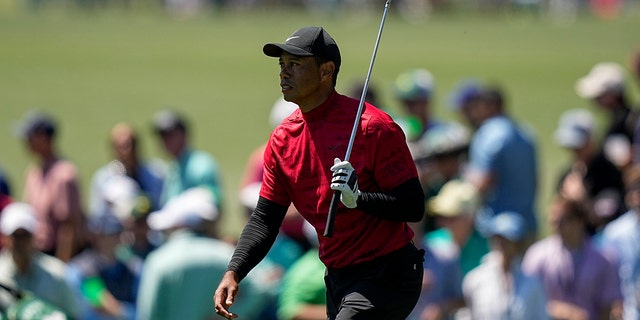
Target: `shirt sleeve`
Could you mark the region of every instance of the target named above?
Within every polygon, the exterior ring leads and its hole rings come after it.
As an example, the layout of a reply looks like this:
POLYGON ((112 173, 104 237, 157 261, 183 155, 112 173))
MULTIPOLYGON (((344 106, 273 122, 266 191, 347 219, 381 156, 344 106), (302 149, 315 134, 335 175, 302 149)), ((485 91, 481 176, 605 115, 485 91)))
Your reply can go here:
POLYGON ((417 177, 417 169, 409 151, 404 134, 401 129, 395 122, 377 121, 372 121, 368 130, 374 131, 371 144, 376 146, 374 156, 373 163, 375 163, 374 174, 374 179, 382 190, 390 190, 413 178, 417 177))
POLYGON ((469 166, 470 170, 478 172, 490 172, 496 166, 500 152, 503 146, 500 137, 499 128, 493 128, 496 126, 489 126, 480 129, 476 136, 474 137, 470 147, 469 166))
POLYGON ((262 184, 260 192, 260 196, 283 206, 288 207, 291 201, 287 192, 282 192, 288 188, 281 182, 283 181, 280 177, 283 173, 278 169, 277 160, 271 143, 277 131, 274 131, 265 149, 264 156, 264 162, 262 184))

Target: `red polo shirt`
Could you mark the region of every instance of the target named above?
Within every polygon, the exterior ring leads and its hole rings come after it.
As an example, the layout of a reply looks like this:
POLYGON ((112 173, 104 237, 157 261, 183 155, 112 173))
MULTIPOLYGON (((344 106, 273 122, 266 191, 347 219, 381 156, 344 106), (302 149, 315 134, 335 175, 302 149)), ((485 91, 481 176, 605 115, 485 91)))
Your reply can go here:
MULTIPOLYGON (((322 105, 306 113, 296 110, 277 127, 272 134, 265 152, 265 169, 260 196, 287 207, 292 202, 299 211, 318 231, 320 259, 330 268, 339 268, 371 260, 403 247, 412 239, 413 233, 406 223, 384 220, 356 209, 348 209, 340 203, 335 220, 334 235, 328 239, 321 235, 324 230, 333 192, 330 188, 331 170, 335 158, 344 158, 358 107, 359 101, 334 92, 322 105)), ((350 160, 357 173, 359 187, 362 192, 382 192, 390 190, 417 176, 416 168, 408 149, 403 131, 389 115, 369 104, 365 104, 354 143, 350 160)))

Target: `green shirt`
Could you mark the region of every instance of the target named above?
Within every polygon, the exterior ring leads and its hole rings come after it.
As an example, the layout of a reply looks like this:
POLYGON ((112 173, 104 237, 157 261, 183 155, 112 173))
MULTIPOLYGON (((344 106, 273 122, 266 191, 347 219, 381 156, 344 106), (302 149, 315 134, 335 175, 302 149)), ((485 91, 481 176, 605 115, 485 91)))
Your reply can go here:
POLYGON ((218 166, 214 158, 206 152, 187 149, 180 156, 177 160, 171 162, 168 167, 163 187, 161 199, 161 205, 164 205, 169 200, 177 196, 187 189, 198 187, 202 187, 210 190, 213 194, 218 206, 221 206, 223 198, 218 166))
POLYGON ((282 281, 277 313, 279 320, 287 320, 292 319, 299 311, 302 306, 310 304, 317 305, 326 305, 326 292, 324 280, 325 267, 319 258, 317 249, 311 249, 296 261, 287 271, 282 281))
MULTIPOLYGON (((180 230, 174 232, 163 245, 149 254, 144 264, 138 297, 137 314, 136 318, 140 320, 213 319, 217 318, 212 301, 213 294, 222 276, 233 253, 234 247, 220 240, 199 236, 187 230, 180 230)), ((261 311, 269 298, 268 289, 265 285, 268 281, 263 278, 261 273, 254 269, 241 283, 239 293, 230 311, 239 315, 240 319, 257 319, 257 313, 261 311)))
POLYGON ((0 282, 23 291, 29 292, 38 298, 60 309, 72 317, 76 317, 80 314, 79 305, 72 290, 66 281, 65 275, 66 271, 66 267, 65 263, 56 258, 37 252, 33 255, 31 263, 25 274, 19 274, 10 252, 5 249, 0 254, 0 282))
MULTIPOLYGON (((460 250, 459 255, 460 266, 464 277, 471 269, 472 269, 479 265, 483 256, 489 252, 489 245, 488 240, 481 235, 475 228, 467 241, 460 250)), ((425 235, 426 242, 433 246, 437 246, 440 244, 450 245, 453 241, 451 234, 446 228, 441 228, 425 235)))

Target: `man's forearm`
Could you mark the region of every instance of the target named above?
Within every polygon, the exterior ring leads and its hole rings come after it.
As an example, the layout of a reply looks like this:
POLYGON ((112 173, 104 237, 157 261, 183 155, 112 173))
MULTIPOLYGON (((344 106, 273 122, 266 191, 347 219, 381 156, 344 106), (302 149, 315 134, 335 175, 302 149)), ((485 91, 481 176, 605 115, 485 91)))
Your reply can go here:
POLYGON ((357 203, 357 208, 364 211, 369 214, 388 220, 395 221, 418 222, 423 218, 425 206, 424 193, 418 178, 413 178, 402 184, 389 192, 382 193, 368 192, 362 191, 357 203))
POLYGON ((237 274, 239 280, 243 279, 267 254, 274 242, 278 234, 280 226, 288 208, 276 203, 260 197, 257 206, 242 232, 235 251, 227 269, 233 271, 237 274))

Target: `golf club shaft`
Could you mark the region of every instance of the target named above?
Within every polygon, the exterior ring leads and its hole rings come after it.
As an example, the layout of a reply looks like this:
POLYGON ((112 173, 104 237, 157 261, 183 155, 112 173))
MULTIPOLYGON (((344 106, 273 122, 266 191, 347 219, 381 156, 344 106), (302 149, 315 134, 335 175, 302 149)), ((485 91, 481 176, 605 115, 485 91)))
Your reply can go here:
MULTIPOLYGON (((382 17, 376 40, 374 47, 372 56, 365 80, 358 107, 357 112, 344 159, 344 161, 349 161, 352 151, 353 146, 363 109, 371 75, 378 49, 379 44, 387 14, 391 0, 387 0, 385 6, 382 17)), ((331 237, 333 234, 333 228, 337 209, 340 198, 340 191, 334 191, 331 202, 324 233, 324 237, 331 237)))

